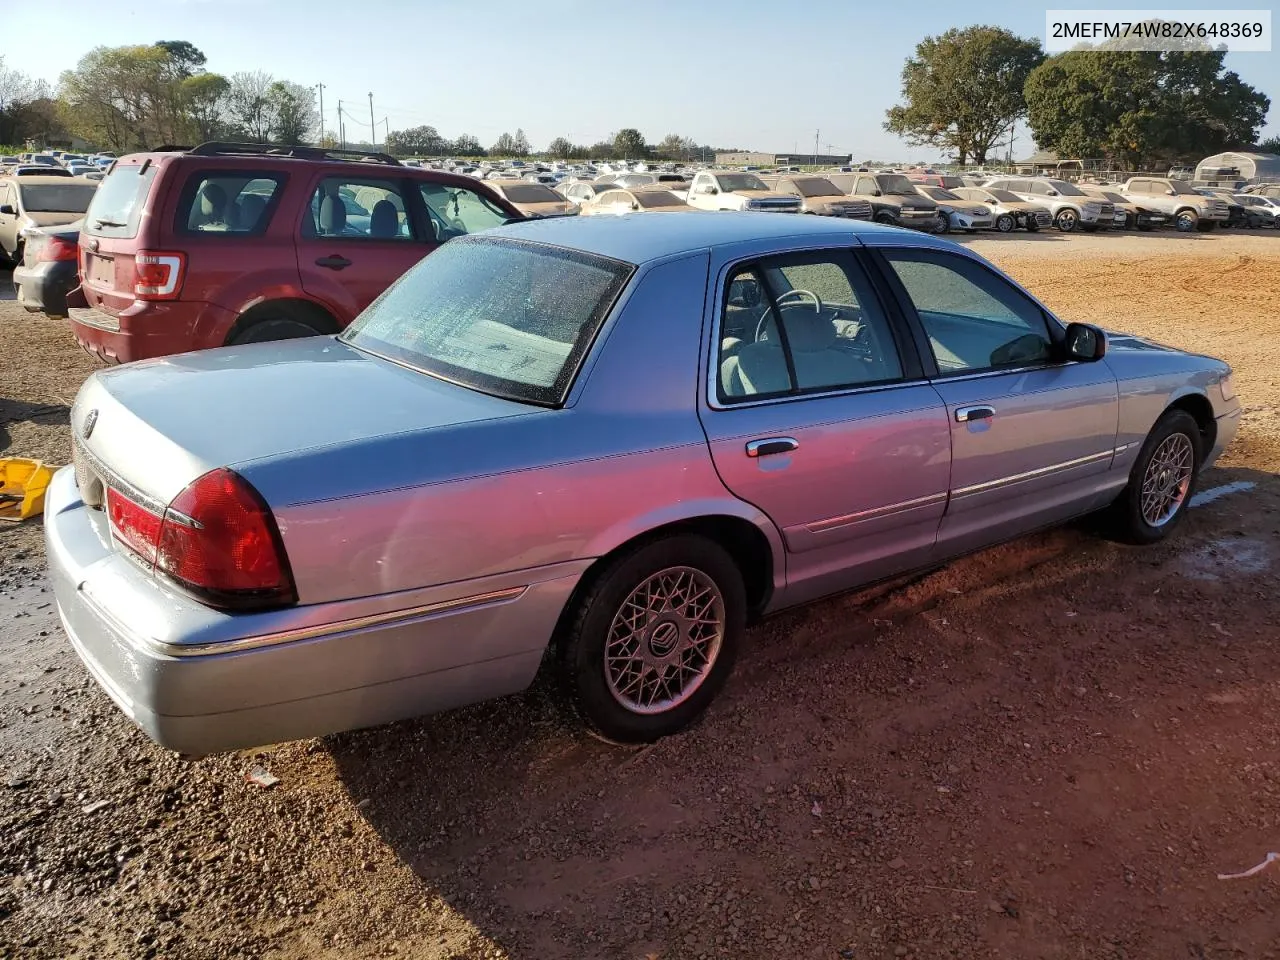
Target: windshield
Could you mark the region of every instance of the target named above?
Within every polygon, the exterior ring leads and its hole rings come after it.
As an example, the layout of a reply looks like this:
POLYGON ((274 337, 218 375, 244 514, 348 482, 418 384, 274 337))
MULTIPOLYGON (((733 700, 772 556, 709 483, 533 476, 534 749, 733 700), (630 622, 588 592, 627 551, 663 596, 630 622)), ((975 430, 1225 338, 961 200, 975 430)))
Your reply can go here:
POLYGON ((1009 191, 1000 189, 992 189, 985 192, 996 201, 1002 203, 1015 203, 1022 202, 1020 197, 1009 191))
POLYGON ((19 184, 24 208, 30 212, 66 213, 85 213, 97 189, 96 185, 73 183, 71 184, 41 185, 19 184))
POLYGON ((949 190, 939 187, 926 188, 930 197, 935 200, 944 201, 958 201, 963 199, 949 190))
POLYGON ((578 251, 502 238, 472 237, 451 241, 415 266, 363 312, 341 337, 350 344, 469 388, 523 402, 555 406, 563 401, 578 365, 631 273, 630 265, 578 251))
POLYGON ((1196 195, 1196 191, 1180 181, 1173 180, 1168 182, 1174 193, 1178 195, 1196 195))
POLYGON ((919 196, 914 184, 904 175, 880 175, 874 178, 883 195, 909 196, 914 197, 919 196))
POLYGON ((512 203, 533 203, 560 202, 564 198, 544 184, 528 183, 519 185, 504 186, 500 189, 512 203))
POLYGON ((1050 181, 1050 186, 1057 191, 1060 196, 1084 197, 1088 196, 1084 192, 1072 184, 1062 181, 1050 181))
POLYGON ((1109 202, 1117 204, 1129 203, 1131 201, 1117 193, 1106 191, 1098 191, 1097 196, 1109 202))
POLYGON ((792 183, 804 197, 845 196, 829 179, 818 177, 792 179, 792 183))
POLYGON ((637 203, 642 207, 683 206, 684 202, 667 190, 655 190, 651 191, 641 191, 633 194, 637 203))
POLYGON ((757 190, 764 191, 769 189, 760 178, 752 174, 746 173, 742 174, 722 174, 715 177, 720 190, 727 192, 742 190, 757 190))

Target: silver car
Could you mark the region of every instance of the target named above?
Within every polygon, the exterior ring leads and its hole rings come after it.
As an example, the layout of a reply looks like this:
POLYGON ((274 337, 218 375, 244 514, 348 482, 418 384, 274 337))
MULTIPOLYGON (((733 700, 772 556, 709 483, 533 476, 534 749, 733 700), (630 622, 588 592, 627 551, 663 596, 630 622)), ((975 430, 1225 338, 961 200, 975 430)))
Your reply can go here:
POLYGON ((1104 507, 1125 536, 1145 543, 1163 538, 1184 514, 1196 476, 1234 436, 1240 411, 1226 363, 1057 319, 1020 286, 969 250, 916 232, 829 218, 726 212, 708 217, 592 217, 523 222, 452 241, 408 272, 340 335, 199 352, 98 371, 85 383, 73 407, 74 465, 57 473, 47 497, 45 530, 56 601, 74 649, 115 702, 159 744, 193 756, 372 725, 520 691, 544 664, 562 674, 585 721, 610 739, 645 742, 679 730, 699 716, 727 680, 747 623, 777 610, 945 560, 1104 507))

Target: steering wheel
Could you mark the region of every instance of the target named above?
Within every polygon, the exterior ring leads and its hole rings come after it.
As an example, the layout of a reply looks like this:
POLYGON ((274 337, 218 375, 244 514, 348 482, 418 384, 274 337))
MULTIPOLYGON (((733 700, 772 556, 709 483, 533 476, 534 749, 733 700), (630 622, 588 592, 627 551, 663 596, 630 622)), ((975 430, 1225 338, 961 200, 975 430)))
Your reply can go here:
MULTIPOLYGON (((823 304, 819 296, 814 292, 802 289, 792 289, 780 295, 777 299, 777 305, 780 309, 787 297, 798 297, 803 296, 813 298, 815 313, 821 314, 823 308, 823 304)), ((763 337, 765 323, 773 311, 773 304, 769 304, 762 314, 756 328, 754 340, 759 342, 763 337)))

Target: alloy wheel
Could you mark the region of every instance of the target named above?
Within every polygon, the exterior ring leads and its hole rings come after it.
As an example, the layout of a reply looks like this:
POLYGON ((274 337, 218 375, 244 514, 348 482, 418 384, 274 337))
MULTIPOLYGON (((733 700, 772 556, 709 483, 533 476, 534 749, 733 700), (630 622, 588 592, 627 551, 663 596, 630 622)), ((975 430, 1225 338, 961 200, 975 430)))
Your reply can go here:
POLYGON ((1148 463, 1143 479, 1141 494, 1141 511, 1144 521, 1153 527, 1162 527, 1171 521, 1187 498, 1191 485, 1195 456, 1192 442, 1184 433, 1176 432, 1171 434, 1162 441, 1148 463))

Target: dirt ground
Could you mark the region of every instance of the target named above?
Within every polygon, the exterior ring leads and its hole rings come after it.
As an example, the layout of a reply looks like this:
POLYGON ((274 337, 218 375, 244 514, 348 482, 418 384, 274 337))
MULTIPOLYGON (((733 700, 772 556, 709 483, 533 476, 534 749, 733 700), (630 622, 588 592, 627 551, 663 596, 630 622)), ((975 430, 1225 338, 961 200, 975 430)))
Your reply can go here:
MULTIPOLYGON (((0 731, 0 957, 75 958, 621 958, 1241 958, 1280 957, 1280 867, 1243 880, 1219 881, 1280 849, 1280 598, 1275 567, 1280 529, 1280 235, 1058 236, 969 240, 1067 317, 1144 335, 1230 360, 1247 411, 1237 443, 1201 483, 1202 501, 1172 541, 1147 549, 1118 546, 1084 523, 988 551, 896 589, 843 597, 778 617, 753 630, 727 692, 696 729, 643 750, 613 748, 584 735, 566 714, 545 677, 523 696, 391 727, 186 764, 150 745, 91 682, 64 639, 43 584, 39 522, 0 530, 0 731), (242 779, 257 762, 281 780, 264 790, 242 779)), ((0 442, 10 454, 67 460, 67 405, 91 366, 62 325, 0 303, 0 442)))

